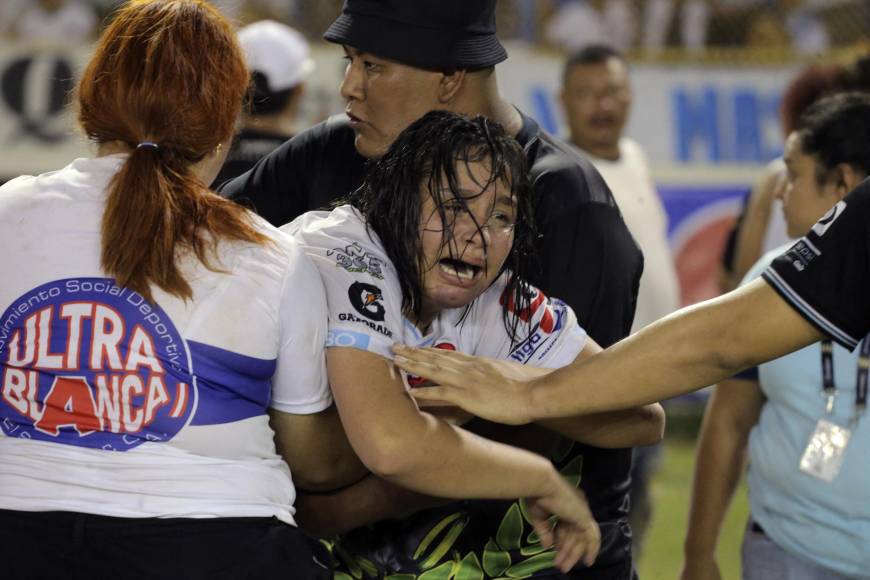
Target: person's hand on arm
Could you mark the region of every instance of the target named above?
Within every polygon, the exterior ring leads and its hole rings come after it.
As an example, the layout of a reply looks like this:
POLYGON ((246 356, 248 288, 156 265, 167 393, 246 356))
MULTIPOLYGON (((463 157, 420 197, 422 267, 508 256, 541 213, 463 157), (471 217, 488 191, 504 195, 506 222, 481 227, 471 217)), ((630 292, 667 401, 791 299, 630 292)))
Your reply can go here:
POLYGON ((764 400, 757 381, 736 378, 723 381, 716 387, 707 405, 697 447, 689 520, 684 542, 684 560, 680 580, 717 580, 721 577, 715 555, 720 529, 743 470, 749 433, 758 420, 764 400))
MULTIPOLYGON (((659 442, 664 435, 665 413, 660 404, 653 403, 629 409, 541 420, 535 422, 540 426, 584 444, 602 448, 622 448, 649 445, 659 442)), ((513 361, 502 360, 498 366, 504 374, 520 381, 528 381, 543 377, 551 373, 553 369, 532 366, 513 361)), ((457 407, 444 402, 421 399, 417 402, 421 407, 431 412, 438 411, 455 415, 457 407)), ((587 338, 583 349, 574 361, 581 361, 602 351, 601 347, 591 339, 587 338)))
POLYGON ((406 391, 399 375, 391 370, 389 361, 379 355, 352 348, 329 348, 327 352, 327 367, 333 394, 349 439, 359 457, 374 474, 388 481, 425 494, 453 498, 529 498, 534 526, 545 545, 560 541, 557 565, 564 570, 570 569, 581 557, 590 564, 597 553, 600 534, 581 492, 569 485, 546 459, 529 452, 483 439, 418 410, 406 391), (564 530, 555 536, 547 521, 549 514, 557 515, 564 530))
POLYGON ((701 304, 685 308, 653 324, 597 355, 556 370, 546 376, 532 380, 518 380, 503 363, 457 353, 395 346, 395 364, 407 372, 427 377, 438 386, 415 389, 412 394, 415 398, 440 400, 461 407, 477 416, 508 424, 523 424, 531 421, 636 407, 689 392, 728 377, 743 369, 780 356, 821 339, 824 335, 786 302, 765 281, 757 280, 737 290, 701 304))

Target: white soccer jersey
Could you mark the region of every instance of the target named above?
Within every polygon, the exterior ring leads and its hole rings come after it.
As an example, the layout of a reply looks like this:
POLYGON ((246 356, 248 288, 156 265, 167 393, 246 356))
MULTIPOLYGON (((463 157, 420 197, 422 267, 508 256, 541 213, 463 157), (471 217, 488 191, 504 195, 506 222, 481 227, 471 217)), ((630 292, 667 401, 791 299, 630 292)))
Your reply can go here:
MULTIPOLYGON (((401 290, 396 272, 375 234, 369 235, 360 214, 347 204, 329 212, 308 212, 282 228, 301 244, 320 272, 326 289, 329 314, 329 328, 327 347, 352 347, 392 358, 391 345, 396 342, 414 346, 431 346, 494 358, 509 359, 542 367, 557 368, 572 362, 585 345, 586 334, 578 325, 573 311, 560 300, 548 298, 535 289, 527 311, 512 314, 520 317, 517 340, 512 343, 503 321, 502 297, 507 277, 505 273, 477 300, 464 318, 465 308, 443 311, 433 322, 425 335, 403 316, 401 290)), ((419 384, 420 380, 412 377, 409 386, 419 384)))
POLYGON ((272 244, 220 243, 219 264, 227 273, 209 271, 193 258, 184 258, 180 265, 194 293, 187 302, 153 288, 155 304, 116 283, 100 268, 100 225, 109 181, 121 166, 124 155, 94 159, 80 159, 58 172, 13 180, 0 189, 0 267, 5 273, 0 296, 0 508, 30 511, 61 510, 125 517, 277 517, 292 524, 295 493, 288 467, 276 453, 266 411, 269 406, 288 413, 309 414, 331 405, 323 355, 327 318, 322 286, 315 268, 291 238, 258 220, 258 228, 272 244))

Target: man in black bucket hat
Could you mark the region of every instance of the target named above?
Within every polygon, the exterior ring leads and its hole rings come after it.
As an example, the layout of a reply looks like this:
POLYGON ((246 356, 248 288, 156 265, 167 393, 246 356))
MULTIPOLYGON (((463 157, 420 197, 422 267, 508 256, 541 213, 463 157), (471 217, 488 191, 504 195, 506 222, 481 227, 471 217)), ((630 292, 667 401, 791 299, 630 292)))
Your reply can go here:
POLYGON ((395 0, 354 0, 345 4, 341 14, 323 35, 326 40, 348 46, 420 68, 435 70, 479 69, 491 67, 507 59, 507 53, 496 36, 494 2, 485 1, 447 2, 438 3, 395 0))
MULTIPOLYGON (((588 161, 576 155, 501 97, 494 67, 508 56, 495 34, 495 0, 346 0, 343 11, 323 37, 344 47, 347 65, 340 91, 347 103, 346 116, 334 117, 294 137, 258 163, 250 172, 221 187, 225 195, 250 204, 274 225, 283 225, 305 211, 320 208, 360 186, 366 160, 380 157, 403 129, 430 110, 441 109, 472 115, 481 113, 503 125, 526 149, 538 201, 537 218, 541 272, 532 282, 546 293, 560 298, 573 307, 583 328, 604 347, 629 333, 643 260, 604 181, 588 161)), ((343 535, 334 548, 338 569, 355 578, 408 574, 403 579, 438 570, 455 560, 469 564, 473 577, 495 577, 523 572, 536 578, 631 579, 631 537, 627 518, 631 449, 605 449, 577 443, 536 426, 508 428, 477 420, 464 426, 482 435, 549 454, 566 476, 579 478, 602 532, 601 551, 593 569, 579 567, 563 577, 533 540, 518 503, 492 501, 443 504, 393 487, 373 477, 331 496, 300 498, 300 521, 338 533, 384 518, 395 518, 343 535)), ((571 438, 606 447, 647 444, 659 439, 664 416, 648 408, 622 414, 577 420, 571 438), (613 425, 588 438, 578 431, 597 422, 613 425)))

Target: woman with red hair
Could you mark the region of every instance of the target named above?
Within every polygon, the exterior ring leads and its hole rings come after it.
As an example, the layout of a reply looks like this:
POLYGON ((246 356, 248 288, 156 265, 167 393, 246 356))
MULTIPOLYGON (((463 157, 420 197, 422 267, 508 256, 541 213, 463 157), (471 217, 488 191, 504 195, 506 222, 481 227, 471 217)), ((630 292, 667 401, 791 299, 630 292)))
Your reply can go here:
POLYGON ((326 490, 355 481, 365 473, 348 446, 333 407, 323 361, 326 315, 320 276, 294 242, 251 213, 207 190, 221 164, 248 87, 248 72, 231 26, 203 0, 134 0, 120 9, 101 38, 81 80, 78 93, 79 123, 98 149, 96 158, 78 159, 59 171, 14 179, 0 190, 0 266, 7 272, 0 290, 0 547, 6 575, 17 578, 106 577, 141 578, 331 578, 322 549, 296 529, 294 518, 295 486, 326 490))

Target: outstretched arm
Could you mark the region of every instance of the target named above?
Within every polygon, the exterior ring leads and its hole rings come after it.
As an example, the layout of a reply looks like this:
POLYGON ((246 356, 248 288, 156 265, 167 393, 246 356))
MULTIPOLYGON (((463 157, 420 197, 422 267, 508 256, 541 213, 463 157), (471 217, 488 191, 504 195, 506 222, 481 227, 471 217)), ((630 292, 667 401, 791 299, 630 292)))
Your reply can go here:
POLYGON ((557 370, 543 378, 527 381, 512 379, 499 363, 459 354, 396 346, 395 364, 407 371, 425 377, 442 386, 415 389, 412 394, 418 399, 431 398, 457 405, 478 416, 501 422, 515 424, 544 419, 630 408, 689 392, 732 375, 743 369, 777 357, 819 340, 824 336, 790 306, 765 281, 757 280, 740 289, 701 304, 685 308, 655 323, 597 355, 557 370))
MULTIPOLYGON (((649 445, 659 442, 663 438, 665 423, 665 412, 659 403, 653 403, 628 409, 588 414, 580 414, 563 418, 553 418, 536 421, 540 425, 579 442, 601 448, 622 448, 649 445)), ((596 355, 603 350, 593 339, 589 338, 581 352, 575 360, 575 363, 596 355)), ((545 376, 537 373, 536 379, 545 376)))
MULTIPOLYGON (((560 418, 553 418, 536 421, 538 425, 584 444, 602 448, 622 448, 649 445, 659 442, 663 436, 665 424, 665 412, 659 403, 653 403, 628 409, 588 414, 581 414, 560 418)), ((533 366, 509 360, 500 360, 500 368, 509 376, 520 381, 529 381, 549 375, 554 369, 533 366)), ((602 352, 601 346, 588 337, 584 347, 574 362, 583 360, 602 352)), ((453 406, 445 406, 443 402, 421 399, 417 402, 424 408, 433 411, 458 408, 453 406)), ((484 434, 489 440, 494 438, 484 434)), ((527 449, 526 445, 519 445, 527 449)))

